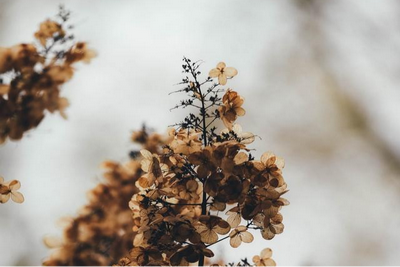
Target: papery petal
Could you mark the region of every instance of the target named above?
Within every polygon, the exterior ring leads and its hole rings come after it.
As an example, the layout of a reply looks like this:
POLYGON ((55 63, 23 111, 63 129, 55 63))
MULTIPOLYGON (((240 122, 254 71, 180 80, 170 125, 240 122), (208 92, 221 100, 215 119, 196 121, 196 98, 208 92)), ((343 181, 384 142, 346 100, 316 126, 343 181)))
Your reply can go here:
POLYGON ((19 203, 20 203, 24 202, 24 198, 22 194, 19 192, 12 192, 11 194, 11 198, 14 202, 19 203))
POLYGON ((9 187, 11 191, 20 189, 21 185, 19 181, 17 180, 13 180, 9 182, 9 187))
POLYGON ((262 154, 261 159, 260 159, 262 163, 268 166, 267 163, 270 159, 271 158, 276 156, 271 152, 266 152, 262 154))
POLYGON ((219 62, 217 65, 217 68, 221 70, 225 68, 226 66, 227 65, 223 62, 219 62))
POLYGON ((212 228, 214 229, 216 233, 223 235, 227 234, 230 231, 231 227, 229 223, 227 221, 221 220, 216 227, 212 228))
POLYGON ((43 241, 46 247, 49 248, 54 248, 61 247, 63 244, 63 242, 61 238, 56 236, 45 236, 43 239, 43 241))
POLYGON ((248 161, 248 155, 244 152, 239 152, 234 158, 234 163, 237 165, 239 165, 247 161, 248 161))
POLYGON ((280 157, 276 157, 275 164, 279 169, 283 169, 285 165, 285 163, 284 159, 280 157))
POLYGON ((222 85, 226 85, 227 81, 227 76, 224 74, 220 74, 218 77, 219 84, 222 85))
POLYGON ((276 262, 272 259, 265 259, 264 261, 263 259, 264 265, 265 266, 276 266, 276 262))
POLYGON ((151 161, 147 159, 143 159, 141 162, 141 169, 145 172, 147 173, 150 172, 150 169, 152 161, 151 161))
POLYGON ((255 266, 258 266, 258 262, 259 263, 261 259, 260 256, 257 255, 252 258, 253 262, 257 265, 255 266))
POLYGON ((269 228, 268 226, 267 228, 266 228, 262 230, 261 231, 262 237, 265 239, 270 240, 274 238, 275 234, 275 233, 272 232, 269 228))
POLYGON ((218 237, 217 233, 212 230, 208 229, 208 230, 201 233, 201 241, 205 243, 211 244, 216 242, 217 240, 218 242, 218 237))
POLYGON ((4 203, 8 202, 8 201, 10 198, 10 194, 6 194, 4 195, 0 195, 0 203, 4 203))
POLYGON ((245 231, 246 232, 242 232, 241 235, 240 233, 242 241, 246 243, 249 243, 253 241, 254 239, 253 235, 249 232, 245 231))
POLYGON ((240 224, 241 220, 241 215, 238 213, 232 213, 227 219, 227 221, 233 229, 234 228, 236 227, 240 224))
POLYGON ((239 107, 240 108, 236 108, 235 111, 238 116, 244 116, 246 112, 245 111, 243 108, 239 107))
POLYGON ((246 133, 242 133, 240 137, 242 139, 241 142, 243 144, 249 144, 253 142, 254 142, 255 138, 255 135, 249 132, 244 132, 246 133))
POLYGON ((242 241, 239 235, 234 235, 236 236, 231 237, 230 241, 230 245, 234 248, 235 248, 239 247, 242 241))
POLYGON ((220 74, 220 70, 216 68, 215 68, 211 70, 210 69, 209 76, 210 77, 214 78, 219 76, 220 74))
POLYGON ((261 258, 266 259, 266 258, 270 258, 272 255, 272 250, 270 248, 266 248, 262 250, 260 254, 261 258))
POLYGON ((140 152, 145 159, 152 160, 153 155, 152 154, 150 151, 143 149, 141 150, 140 151, 140 152))
POLYGON ((225 68, 224 69, 224 74, 225 72, 226 76, 231 77, 235 76, 239 73, 238 72, 235 68, 231 67, 227 67, 225 68))
POLYGON ((247 228, 248 227, 241 225, 239 226, 234 230, 238 232, 243 232, 247 230, 247 228))
POLYGON ((277 224, 272 224, 271 227, 271 231, 275 234, 279 234, 283 232, 284 230, 284 225, 281 223, 277 224))

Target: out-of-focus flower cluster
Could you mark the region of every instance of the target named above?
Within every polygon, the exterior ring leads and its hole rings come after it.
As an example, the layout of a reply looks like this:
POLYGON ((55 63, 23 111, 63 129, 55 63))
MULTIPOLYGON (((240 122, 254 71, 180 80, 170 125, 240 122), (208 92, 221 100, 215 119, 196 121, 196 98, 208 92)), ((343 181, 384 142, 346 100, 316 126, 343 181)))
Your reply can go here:
POLYGON ((16 190, 20 189, 21 185, 19 181, 17 180, 12 180, 8 182, 5 182, 3 177, 0 177, 0 204, 6 203, 11 198, 14 202, 19 203, 23 203, 24 199, 23 195, 19 192, 16 190))
MULTIPOLYGON (((128 204, 133 194, 138 192, 135 182, 143 175, 140 164, 140 160, 136 159, 136 154, 133 158, 124 164, 120 164, 112 161, 106 161, 101 166, 106 169, 104 176, 106 181, 96 186, 93 190, 88 193, 89 204, 83 207, 76 218, 63 218, 64 231, 62 238, 50 237, 45 238, 45 244, 49 247, 53 249, 53 253, 44 261, 43 265, 75 265, 110 265, 118 261, 122 256, 127 254, 132 247, 132 241, 134 237, 132 215, 128 204)), ((150 134, 145 129, 133 133, 132 139, 150 152, 156 153, 160 151, 161 145, 164 141, 160 135, 156 134, 150 134)))
POLYGON ((13 140, 20 140, 25 132, 38 126, 47 113, 58 111, 66 119, 65 109, 68 105, 68 100, 60 96, 60 86, 72 78, 74 71, 74 64, 80 61, 87 62, 95 56, 95 52, 89 49, 85 42, 75 42, 73 36, 67 32, 69 28, 66 23, 69 17, 69 12, 61 8, 56 20, 48 20, 40 24, 39 30, 35 33, 36 43, 20 44, 9 47, 0 47, 0 144, 5 142, 9 138, 13 140))
MULTIPOLYGON (((186 77, 181 83, 188 86, 181 90, 189 94, 190 98, 181 102, 180 106, 198 107, 200 116, 191 114, 174 129, 169 132, 170 138, 161 152, 155 153, 146 149, 140 151, 142 156, 141 167, 143 174, 136 182, 139 192, 133 195, 130 204, 133 214, 134 246, 127 255, 120 260, 118 265, 187 265, 197 262, 204 265, 204 257, 213 257, 214 253, 209 247, 227 238, 234 249, 244 243, 249 243, 253 241, 252 231, 259 231, 264 239, 270 240, 284 231, 283 218, 280 212, 281 208, 290 203, 281 196, 287 192, 287 186, 282 175, 284 160, 270 152, 265 152, 258 161, 250 154, 247 145, 254 141, 254 136, 250 133, 242 133, 241 127, 234 123, 238 116, 244 115, 245 111, 242 107, 244 100, 238 93, 229 88, 221 99, 217 94, 222 91, 216 87, 220 84, 213 84, 207 90, 200 87, 212 81, 210 77, 204 82, 198 82, 198 65, 185 58, 184 73, 189 73, 192 78, 186 77), (221 118, 227 129, 218 134, 211 124, 217 118, 221 118)), ((261 255, 253 258, 254 264, 258 266, 275 265, 274 261, 270 259, 272 251, 264 249, 261 255)), ((219 63, 216 70, 209 72, 220 79, 226 64, 219 63)), ((231 77, 237 74, 232 67, 229 71, 231 77)), ((222 77, 221 85, 226 81, 226 77, 222 77)))

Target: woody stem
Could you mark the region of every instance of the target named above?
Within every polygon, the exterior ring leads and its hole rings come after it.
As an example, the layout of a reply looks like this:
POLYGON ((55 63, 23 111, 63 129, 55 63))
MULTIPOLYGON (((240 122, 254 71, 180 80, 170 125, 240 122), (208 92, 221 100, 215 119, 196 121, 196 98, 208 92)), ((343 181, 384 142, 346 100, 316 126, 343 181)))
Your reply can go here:
MULTIPOLYGON (((206 128, 207 130, 206 121, 206 111, 205 107, 204 98, 203 94, 201 93, 200 84, 196 81, 201 98, 202 108, 200 109, 201 117, 202 115, 203 129, 203 143, 204 147, 207 146, 207 135, 206 128)), ((202 215, 206 215, 207 213, 207 196, 203 186, 202 205, 202 215)), ((200 259, 199 260, 199 266, 203 266, 204 264, 204 255, 201 255, 200 259)))
MULTIPOLYGON (((203 127, 202 128, 202 139, 204 147, 208 146, 207 145, 207 131, 206 118, 205 97, 202 93, 201 90, 201 85, 198 81, 196 72, 192 67, 185 57, 185 60, 190 71, 195 81, 195 85, 198 90, 200 97, 201 104, 200 113, 202 120, 203 127)), ((207 215, 207 195, 205 191, 204 190, 205 179, 202 181, 203 183, 202 204, 201 205, 202 210, 201 214, 203 215, 207 215)), ((198 266, 204 266, 204 255, 200 255, 199 263, 198 266)))

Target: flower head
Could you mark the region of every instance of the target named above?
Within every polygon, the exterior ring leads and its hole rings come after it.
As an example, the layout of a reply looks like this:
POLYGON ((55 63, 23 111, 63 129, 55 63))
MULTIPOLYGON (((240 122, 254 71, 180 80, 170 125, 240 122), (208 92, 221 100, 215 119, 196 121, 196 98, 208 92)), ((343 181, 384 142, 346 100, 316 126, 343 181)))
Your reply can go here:
POLYGON ((231 67, 226 67, 226 64, 223 62, 219 62, 221 63, 218 63, 217 67, 213 69, 209 72, 209 76, 213 78, 218 77, 218 80, 220 85, 224 85, 227 83, 227 79, 228 77, 230 78, 236 76, 238 72, 235 68, 231 67))
POLYGON ((223 122, 226 127, 230 130, 231 130, 233 126, 233 122, 237 119, 238 116, 242 116, 245 114, 245 110, 241 107, 244 101, 244 98, 242 97, 236 92, 230 89, 228 89, 222 99, 223 105, 219 107, 218 112, 219 110, 219 115, 223 122))
POLYGON ((260 256, 257 255, 253 257, 253 261, 256 266, 276 266, 275 260, 271 259, 272 254, 272 250, 270 248, 266 248, 261 251, 260 256))
POLYGON ((15 180, 13 180, 9 182, 4 182, 4 178, 0 176, 0 203, 7 203, 11 196, 11 198, 14 202, 19 203, 23 203, 24 199, 23 195, 19 192, 17 192, 21 185, 19 181, 15 180))
POLYGON ((252 234, 251 233, 247 231, 247 227, 242 225, 240 225, 236 228, 229 234, 230 238, 230 245, 234 248, 235 248, 239 247, 242 242, 247 243, 248 243, 252 242, 254 238, 252 234))

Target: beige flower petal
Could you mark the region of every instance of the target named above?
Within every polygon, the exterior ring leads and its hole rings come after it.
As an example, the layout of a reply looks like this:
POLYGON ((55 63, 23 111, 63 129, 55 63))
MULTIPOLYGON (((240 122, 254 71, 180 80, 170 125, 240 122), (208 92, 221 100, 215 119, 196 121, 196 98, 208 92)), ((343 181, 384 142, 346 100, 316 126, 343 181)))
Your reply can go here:
POLYGON ((214 229, 216 233, 223 235, 227 234, 231 229, 231 228, 230 224, 226 221, 222 220, 219 224, 212 229, 214 229))
POLYGON ((251 243, 254 239, 253 235, 250 232, 246 231, 244 232, 243 232, 240 234, 241 236, 242 241, 246 243, 251 243))
POLYGON ((13 181, 9 182, 9 186, 10 190, 16 190, 20 189, 21 185, 19 181, 17 180, 11 180, 13 181))
POLYGON ((151 161, 153 156, 151 152, 147 150, 143 149, 141 150, 140 151, 140 152, 144 158, 149 160, 151 161))
POLYGON ((222 85, 226 85, 227 81, 227 78, 225 74, 220 74, 218 77, 219 84, 222 85))
POLYGON ((260 254, 261 258, 263 258, 263 259, 272 257, 272 250, 270 248, 266 248, 262 250, 260 254))
POLYGON ((276 165, 279 169, 283 169, 285 165, 285 163, 284 159, 280 157, 276 157, 275 163, 276 165))
POLYGON ((217 65, 217 69, 221 70, 225 68, 226 66, 227 65, 223 62, 219 62, 217 65))
POLYGON ((235 68, 231 67, 227 67, 225 68, 224 69, 224 74, 225 72, 226 76, 231 77, 235 76, 239 73, 238 72, 235 68))
POLYGON ((255 140, 255 135, 249 132, 245 132, 241 134, 240 138, 242 139, 241 143, 244 144, 250 144, 254 142, 255 140))
POLYGON ((19 203, 20 203, 24 202, 24 198, 22 194, 19 192, 12 192, 11 194, 11 198, 14 202, 19 203))
POLYGON ((209 76, 210 77, 214 78, 219 76, 220 74, 220 70, 216 68, 211 70, 210 69, 209 76))
POLYGON ((0 176, 0 184, 3 184, 4 182, 4 178, 0 176))
POLYGON ((143 159, 141 162, 141 169, 145 172, 147 173, 150 172, 151 164, 153 162, 146 159, 143 159))
POLYGON ((276 266, 276 262, 272 259, 264 259, 263 262, 264 264, 262 265, 267 266, 276 266))
POLYGON ((243 108, 240 107, 235 109, 237 115, 240 116, 244 116, 246 112, 245 111, 243 108))
POLYGON ((49 248, 57 248, 62 246, 63 244, 63 242, 61 238, 56 236, 45 236, 43 239, 43 241, 46 247, 49 248))
POLYGON ((248 161, 248 155, 244 152, 240 152, 234 157, 234 161, 236 165, 239 165, 247 161, 248 161))
POLYGON ((241 125, 236 123, 232 128, 232 129, 236 134, 240 135, 242 133, 242 129, 241 125))
POLYGON ((235 231, 240 232, 246 231, 247 229, 247 227, 243 225, 239 225, 235 230, 235 231))
POLYGON ((242 241, 239 235, 238 234, 234 235, 233 237, 231 237, 230 241, 230 245, 234 248, 235 248, 239 247, 242 241))
POLYGON ((232 213, 232 215, 231 213, 227 219, 228 224, 229 223, 232 228, 234 228, 238 226, 240 224, 241 220, 241 215, 238 213, 232 213))
POLYGON ((263 153, 260 160, 261 160, 261 162, 265 164, 266 166, 267 164, 267 163, 272 157, 276 157, 275 156, 272 152, 266 152, 264 153, 263 153))
POLYGON ((5 194, 7 195, 0 195, 0 203, 4 203, 8 202, 8 201, 10 198, 10 194, 5 194))
POLYGON ((270 228, 271 228, 271 231, 275 234, 279 234, 283 232, 284 230, 284 225, 281 223, 277 224, 272 224, 270 228))
POLYGON ((259 264, 261 259, 260 256, 257 255, 252 258, 253 262, 257 265, 255 266, 260 266, 257 264, 259 264))

